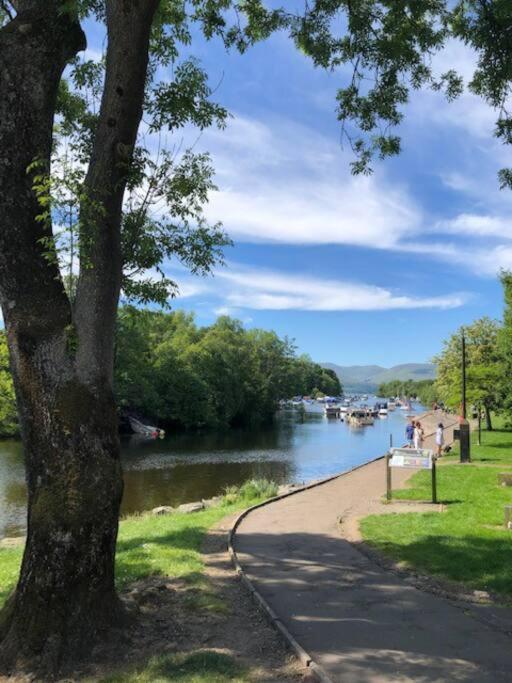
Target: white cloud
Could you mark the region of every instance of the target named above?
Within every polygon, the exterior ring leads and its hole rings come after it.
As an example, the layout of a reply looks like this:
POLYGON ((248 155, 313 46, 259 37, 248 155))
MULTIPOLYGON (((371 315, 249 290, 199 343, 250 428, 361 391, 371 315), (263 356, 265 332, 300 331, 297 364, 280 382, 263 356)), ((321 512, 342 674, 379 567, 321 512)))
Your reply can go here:
MULTIPOLYGON (((232 315, 250 323, 250 318, 243 317, 246 310, 356 311, 373 311, 399 309, 422 309, 426 308, 449 309, 464 305, 469 297, 468 293, 458 292, 435 296, 413 296, 398 290, 358 282, 319 278, 304 274, 249 267, 235 263, 229 263, 228 267, 216 270, 214 279, 202 280, 198 283, 198 290, 209 303, 215 315, 232 315)), ((176 271, 166 273, 178 282, 180 290, 191 292, 197 280, 180 267, 176 271)))
POLYGON ((274 119, 267 124, 240 116, 231 121, 226 131, 205 133, 202 140, 206 148, 212 151, 217 172, 218 192, 212 194, 208 211, 210 220, 221 220, 230 234, 238 241, 259 242, 279 242, 301 244, 346 244, 388 249, 394 247, 401 238, 417 234, 422 222, 421 212, 404 187, 397 183, 389 184, 382 166, 373 177, 352 177, 349 168, 350 155, 343 152, 332 139, 291 121, 274 119))
POLYGON ((467 236, 486 237, 496 237, 502 239, 512 239, 512 215, 508 218, 504 217, 480 214, 464 214, 459 215, 452 219, 441 221, 437 227, 445 232, 467 236))
POLYGON ((468 297, 465 293, 455 293, 439 296, 411 296, 398 291, 362 283, 317 278, 296 274, 244 267, 233 263, 228 269, 217 271, 215 281, 211 286, 210 294, 218 300, 219 304, 214 306, 214 313, 218 315, 236 315, 245 309, 264 310, 342 311, 372 311, 398 309, 436 308, 443 309, 459 307, 464 304, 468 297))

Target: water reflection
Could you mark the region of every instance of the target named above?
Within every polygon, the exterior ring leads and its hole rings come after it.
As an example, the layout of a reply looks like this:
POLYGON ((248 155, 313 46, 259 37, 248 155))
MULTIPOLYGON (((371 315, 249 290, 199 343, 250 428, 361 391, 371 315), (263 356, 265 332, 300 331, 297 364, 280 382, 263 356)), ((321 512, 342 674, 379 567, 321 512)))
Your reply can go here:
MULTIPOLYGON (((403 412, 397 410, 386 419, 376 420, 372 427, 354 428, 337 420, 327 420, 319 408, 302 417, 296 412, 281 413, 273 426, 255 430, 234 430, 218 433, 168 435, 164 440, 147 440, 136 436, 122 439, 122 458, 124 471, 125 489, 122 506, 122 514, 145 510, 160 505, 175 505, 220 494, 227 485, 238 484, 252 477, 266 477, 280 483, 305 481, 328 476, 349 468, 383 453, 388 447, 390 433, 397 445, 402 444, 405 421, 403 412)), ((0 441, 0 536, 23 534, 26 499, 23 463, 20 444, 16 441, 0 441)))

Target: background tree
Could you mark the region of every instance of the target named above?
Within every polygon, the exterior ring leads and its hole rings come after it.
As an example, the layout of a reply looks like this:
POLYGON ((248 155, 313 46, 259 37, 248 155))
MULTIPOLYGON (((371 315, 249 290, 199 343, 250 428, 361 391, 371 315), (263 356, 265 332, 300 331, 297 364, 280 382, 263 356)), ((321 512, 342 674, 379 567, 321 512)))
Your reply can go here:
MULTIPOLYGON (((466 340, 467 384, 467 399, 469 403, 484 408, 488 430, 492 430, 491 410, 501 407, 502 382, 503 370, 498 340, 500 329, 499 323, 486 317, 484 317, 463 328, 466 340)), ((462 353, 461 328, 446 341, 442 352, 432 360, 437 366, 436 388, 440 397, 446 405, 454 409, 460 409, 462 385, 461 363, 462 353)))
POLYGON ((303 356, 297 358, 294 345, 287 338, 281 339, 275 332, 258 329, 245 330, 240 322, 223 315, 213 326, 198 328, 192 315, 180 311, 169 313, 140 310, 131 306, 120 309, 116 347, 115 392, 120 406, 173 429, 224 428, 235 426, 252 426, 273 420, 280 400, 297 394, 312 395, 315 390, 337 396, 341 390, 337 377, 303 356))
POLYGON ((500 384, 502 391, 503 408, 509 416, 512 414, 512 383, 510 379, 512 376, 512 274, 508 271, 503 271, 501 275, 501 282, 503 287, 504 297, 504 304, 503 323, 498 336, 498 341, 501 363, 502 361, 502 375, 500 384))
POLYGON ((422 404, 428 407, 436 401, 441 400, 435 385, 435 380, 398 380, 382 383, 377 390, 378 396, 385 397, 395 397, 418 398, 422 404))
POLYGON ((9 364, 9 358, 6 337, 4 333, 0 333, 0 437, 12 436, 18 433, 18 425, 14 389, 9 364))

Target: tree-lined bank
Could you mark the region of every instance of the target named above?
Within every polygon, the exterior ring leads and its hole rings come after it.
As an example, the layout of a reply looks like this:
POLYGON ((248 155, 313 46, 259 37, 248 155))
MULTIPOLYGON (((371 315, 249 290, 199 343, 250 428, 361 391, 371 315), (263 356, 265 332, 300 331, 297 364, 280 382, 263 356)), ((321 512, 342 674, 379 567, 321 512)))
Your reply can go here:
MULTIPOLYGON (((239 321, 223 316, 210 326, 201 328, 194 322, 194 316, 180 311, 167 313, 139 309, 129 306, 120 309, 116 335, 114 388, 120 413, 134 413, 172 429, 223 428, 234 426, 253 426, 273 419, 280 398, 319 393, 338 395, 343 391, 334 371, 323 368, 305 355, 297 355, 293 342, 287 338, 281 339, 275 332, 258 329, 246 330, 239 321)), ((18 433, 14 392, 9 366, 5 334, 0 332, 0 436, 12 436, 18 433)))
POLYGON ((181 312, 163 313, 126 307, 119 311, 115 368, 115 389, 119 406, 138 411, 164 425, 183 428, 245 426, 272 420, 281 398, 320 392, 330 395, 340 395, 342 388, 333 370, 324 369, 305 355, 297 355, 293 342, 287 338, 282 339, 275 332, 258 329, 246 330, 239 321, 224 316, 208 327, 198 327, 192 315, 181 312))

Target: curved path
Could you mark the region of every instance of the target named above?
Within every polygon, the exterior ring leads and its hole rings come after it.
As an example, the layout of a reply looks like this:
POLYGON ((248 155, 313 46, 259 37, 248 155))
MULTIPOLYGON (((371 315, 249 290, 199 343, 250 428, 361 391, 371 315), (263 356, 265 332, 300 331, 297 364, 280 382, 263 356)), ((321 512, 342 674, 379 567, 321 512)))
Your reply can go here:
MULTIPOLYGON (((512 681, 512 641, 503 629, 512 631, 512 613, 508 610, 456 602, 419 590, 402 578, 377 566, 341 536, 338 518, 353 518, 382 507, 380 500, 385 488, 384 460, 378 460, 329 482, 277 501, 253 511, 243 520, 236 531, 235 546, 239 561, 250 580, 296 639, 335 682, 350 683, 442 682, 493 683, 512 681), (491 616, 501 628, 490 627, 491 616)), ((409 473, 394 469, 394 486, 404 483, 409 473)))

